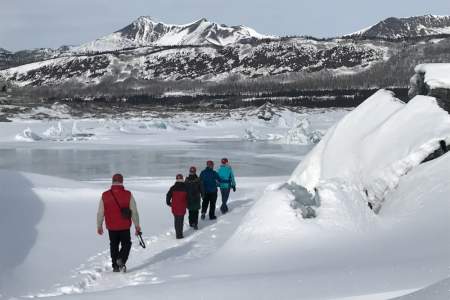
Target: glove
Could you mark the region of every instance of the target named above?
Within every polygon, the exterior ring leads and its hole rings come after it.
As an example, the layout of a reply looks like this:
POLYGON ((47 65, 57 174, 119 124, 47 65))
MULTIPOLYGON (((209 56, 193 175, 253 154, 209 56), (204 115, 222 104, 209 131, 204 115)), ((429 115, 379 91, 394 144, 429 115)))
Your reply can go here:
POLYGON ((232 188, 233 192, 236 192, 236 187, 234 185, 232 188))

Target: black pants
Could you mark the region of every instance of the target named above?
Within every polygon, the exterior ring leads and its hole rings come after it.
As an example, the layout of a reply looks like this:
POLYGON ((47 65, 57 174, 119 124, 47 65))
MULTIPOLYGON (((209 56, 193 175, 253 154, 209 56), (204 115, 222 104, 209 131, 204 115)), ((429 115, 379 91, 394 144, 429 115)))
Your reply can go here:
POLYGON ((128 230, 124 230, 116 231, 109 230, 110 247, 110 251, 112 262, 112 268, 118 268, 117 261, 120 258, 124 264, 127 262, 129 255, 132 243, 131 242, 131 236, 129 228, 128 230), (119 250, 119 246, 121 246, 120 248, 119 250))
POLYGON ((183 238, 183 232, 184 220, 184 216, 174 216, 174 221, 176 236, 176 238, 183 238))
POLYGON ((221 192, 222 204, 220 208, 221 212, 224 213, 228 212, 228 208, 227 203, 229 198, 230 192, 230 188, 226 188, 228 189, 220 189, 221 192))
POLYGON ((217 197, 217 192, 206 192, 202 204, 202 214, 206 214, 209 205, 209 216, 210 218, 215 217, 215 213, 217 197))
POLYGON ((198 225, 198 222, 199 210, 189 210, 189 224, 190 226, 194 226, 198 225))

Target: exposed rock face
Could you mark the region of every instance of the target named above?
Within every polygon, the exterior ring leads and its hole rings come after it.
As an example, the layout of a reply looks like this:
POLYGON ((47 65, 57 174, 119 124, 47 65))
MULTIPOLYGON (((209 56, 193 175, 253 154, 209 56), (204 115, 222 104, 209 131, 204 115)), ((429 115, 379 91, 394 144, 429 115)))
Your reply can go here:
POLYGON ((313 72, 325 69, 330 69, 367 67, 370 63, 382 60, 385 53, 385 49, 363 44, 329 42, 325 45, 304 44, 304 40, 293 39, 288 42, 264 42, 254 45, 240 44, 224 47, 207 46, 195 47, 190 46, 168 47, 156 47, 141 49, 119 51, 115 53, 65 56, 45 61, 0 71, 0 79, 8 80, 20 85, 57 85, 73 80, 86 84, 96 84, 106 76, 110 76, 113 72, 118 76, 132 77, 142 80, 149 80, 154 79, 163 80, 200 79, 219 79, 234 74, 248 78, 302 71, 313 72))

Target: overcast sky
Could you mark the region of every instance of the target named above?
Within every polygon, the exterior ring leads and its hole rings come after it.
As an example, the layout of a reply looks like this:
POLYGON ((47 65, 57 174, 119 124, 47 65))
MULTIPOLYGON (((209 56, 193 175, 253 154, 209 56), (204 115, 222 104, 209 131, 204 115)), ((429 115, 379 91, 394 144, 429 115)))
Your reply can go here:
POLYGON ((450 15, 450 0, 310 0, 306 1, 300 0, 0 0, 0 48, 11 50, 44 47, 58 47, 62 45, 75 45, 92 40, 122 28, 140 16, 147 15, 166 23, 185 24, 203 17, 220 24, 249 26, 261 33, 276 35, 311 35, 319 37, 329 37, 353 32, 376 23, 381 20, 391 16, 401 17, 430 14, 450 15))

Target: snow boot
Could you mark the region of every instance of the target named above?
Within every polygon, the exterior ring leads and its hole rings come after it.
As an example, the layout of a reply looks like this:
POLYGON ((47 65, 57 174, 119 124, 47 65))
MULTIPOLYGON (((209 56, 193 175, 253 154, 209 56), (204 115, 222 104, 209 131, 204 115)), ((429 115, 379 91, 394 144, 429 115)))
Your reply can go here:
POLYGON ((220 210, 222 214, 226 214, 228 211, 228 207, 226 205, 222 205, 220 208, 220 210))
POLYGON ((205 220, 205 214, 201 214, 201 219, 204 220, 205 220))
POLYGON ((125 273, 126 273, 127 268, 122 259, 118 258, 120 259, 117 259, 116 263, 117 263, 119 271, 125 273))
POLYGON ((116 263, 119 269, 120 269, 126 264, 124 264, 122 259, 120 258, 119 257, 116 261, 116 263))
POLYGON ((198 225, 196 224, 194 224, 193 227, 194 230, 198 230, 198 225))
POLYGON ((120 272, 120 271, 119 267, 114 267, 113 270, 113 272, 120 272))
POLYGON ((215 216, 210 216, 209 219, 211 220, 215 220, 218 218, 215 216))

